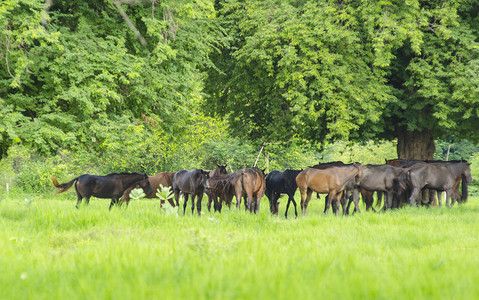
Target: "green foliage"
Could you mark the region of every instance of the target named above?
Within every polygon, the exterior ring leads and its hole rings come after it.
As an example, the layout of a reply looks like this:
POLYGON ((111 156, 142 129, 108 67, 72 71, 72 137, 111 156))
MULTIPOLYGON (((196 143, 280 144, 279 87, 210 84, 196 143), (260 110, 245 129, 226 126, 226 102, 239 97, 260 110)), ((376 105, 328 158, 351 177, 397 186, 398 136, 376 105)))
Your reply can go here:
POLYGON ((91 148, 92 144, 103 144, 109 131, 114 123, 120 122, 124 124, 138 120, 143 114, 154 120, 169 138, 186 125, 178 120, 188 120, 196 101, 201 97, 203 69, 211 65, 209 54, 221 41, 221 33, 215 22, 214 8, 211 1, 168 1, 155 5, 132 4, 123 8, 149 43, 146 47, 141 46, 111 1, 55 1, 44 20, 44 1, 36 0, 3 1, 0 5, 0 136, 0 157, 5 156, 9 147, 17 141, 44 154, 52 155, 63 149, 91 148))
POLYGON ((227 117, 233 133, 237 136, 246 137, 258 144, 262 141, 290 141, 293 137, 326 144, 337 139, 361 140, 398 138, 398 130, 404 127, 409 131, 431 129, 435 138, 466 134, 470 140, 479 141, 475 128, 479 125, 478 112, 478 72, 479 50, 477 8, 469 1, 432 2, 415 0, 402 2, 378 1, 239 1, 231 0, 220 5, 219 19, 231 38, 229 44, 215 58, 220 71, 210 70, 207 88, 210 96, 205 106, 210 113, 227 117))
POLYGON ((386 159, 392 159, 397 158, 396 153, 396 143, 384 141, 382 142, 367 141, 369 142, 361 143, 349 144, 345 142, 337 142, 326 147, 323 153, 323 162, 334 161, 341 161, 348 163, 359 162, 365 164, 384 164, 386 159))
POLYGON ((470 142, 466 140, 455 142, 450 142, 442 140, 436 142, 436 148, 435 159, 446 160, 447 155, 448 147, 450 147, 449 152, 449 156, 448 160, 465 160, 470 161, 473 156, 479 151, 479 147, 470 142))

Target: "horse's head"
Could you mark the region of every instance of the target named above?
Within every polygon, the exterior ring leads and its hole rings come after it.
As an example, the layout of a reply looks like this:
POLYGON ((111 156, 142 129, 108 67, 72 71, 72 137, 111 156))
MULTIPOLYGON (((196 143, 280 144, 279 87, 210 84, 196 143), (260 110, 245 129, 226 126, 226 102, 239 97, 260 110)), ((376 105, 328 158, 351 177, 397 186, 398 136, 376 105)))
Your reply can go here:
POLYGON ((217 163, 217 167, 213 170, 209 172, 209 177, 211 177, 218 176, 222 174, 226 174, 228 173, 226 169, 227 165, 218 165, 217 163))
POLYGON ((153 193, 153 191, 151 187, 149 179, 147 174, 146 173, 142 175, 143 177, 138 183, 138 185, 142 188, 146 195, 149 195, 153 193))
POLYGON ((359 163, 354 163, 353 165, 357 170, 357 174, 355 176, 355 184, 358 184, 361 176, 362 176, 363 166, 363 164, 359 163))
POLYGON ((206 187, 208 180, 208 178, 210 178, 209 172, 203 170, 199 170, 200 172, 200 180, 199 184, 205 187, 206 187))
POLYGON ((463 174, 466 180, 466 183, 469 184, 472 182, 472 178, 470 166, 470 163, 466 163, 466 168, 465 166, 463 174))

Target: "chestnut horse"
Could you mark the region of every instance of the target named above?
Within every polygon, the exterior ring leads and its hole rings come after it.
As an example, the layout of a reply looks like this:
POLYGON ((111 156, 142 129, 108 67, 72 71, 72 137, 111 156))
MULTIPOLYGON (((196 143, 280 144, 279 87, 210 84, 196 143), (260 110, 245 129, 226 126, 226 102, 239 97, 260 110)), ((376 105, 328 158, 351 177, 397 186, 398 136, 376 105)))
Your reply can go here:
MULTIPOLYGON (((307 212, 307 208, 313 191, 317 193, 328 194, 328 199, 325 212, 325 214, 334 200, 335 214, 338 215, 339 209, 339 201, 348 185, 351 185, 351 181, 358 182, 361 175, 362 164, 353 164, 352 166, 332 167, 325 169, 319 169, 309 168, 299 173, 296 178, 296 182, 301 194, 301 207, 303 216, 305 216, 307 212)), ((356 188, 352 198, 357 208, 358 206, 358 193, 356 188)))
MULTIPOLYGON (((148 176, 148 180, 149 180, 152 191, 150 194, 146 194, 145 198, 157 198, 156 193, 161 184, 164 187, 168 187, 172 190, 173 184, 173 179, 176 172, 162 172, 152 176, 148 176)), ((128 206, 130 199, 130 193, 134 188, 138 188, 140 186, 136 185, 136 186, 128 188, 123 194, 119 202, 120 207, 125 201, 127 206, 128 206)), ((175 207, 175 203, 171 197, 173 192, 171 191, 170 196, 169 194, 167 199, 171 206, 175 207)))
POLYGON ((77 196, 77 201, 76 208, 79 208, 82 198, 85 198, 85 203, 88 204, 91 196, 99 198, 112 198, 109 208, 110 210, 113 205, 118 203, 118 199, 122 196, 125 190, 129 188, 137 185, 143 189, 146 195, 152 193, 150 183, 146 174, 132 173, 114 173, 104 176, 100 176, 85 174, 75 178, 66 183, 60 183, 53 175, 51 179, 54 185, 60 193, 67 191, 74 183, 77 196))

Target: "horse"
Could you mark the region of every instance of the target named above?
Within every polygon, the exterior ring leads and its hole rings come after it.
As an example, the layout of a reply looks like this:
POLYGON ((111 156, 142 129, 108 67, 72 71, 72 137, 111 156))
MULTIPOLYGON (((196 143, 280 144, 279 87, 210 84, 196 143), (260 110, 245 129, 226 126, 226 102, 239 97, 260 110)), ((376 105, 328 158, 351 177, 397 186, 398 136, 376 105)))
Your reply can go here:
MULTIPOLYGON (((152 193, 146 194, 145 198, 157 198, 156 193, 161 184, 164 187, 169 187, 171 191, 173 184, 173 179, 176 172, 162 172, 152 176, 148 176, 149 183, 152 189, 152 193)), ((127 206, 129 205, 130 197, 130 193, 134 188, 138 188, 140 186, 136 185, 127 189, 123 194, 119 202, 120 207, 125 201, 127 206)), ((167 199, 171 206, 175 207, 175 203, 172 198, 170 198, 172 191, 167 199)))
MULTIPOLYGON (((448 167, 451 172, 456 175, 456 185, 454 189, 456 196, 460 195, 459 194, 459 182, 462 178, 462 194, 460 197, 455 197, 459 200, 466 202, 468 197, 468 185, 472 180, 470 173, 470 165, 467 161, 463 160, 441 161, 443 160, 411 160, 395 159, 393 160, 386 160, 386 163, 391 165, 400 166, 406 168, 411 166, 417 163, 425 163, 437 165, 444 165, 448 167), (470 178, 468 182, 468 178, 470 178)), ((435 203, 435 195, 433 190, 430 190, 429 193, 428 205, 435 203)), ((437 192, 438 204, 440 206, 442 205, 441 196, 442 191, 438 190, 437 192)), ((422 204, 422 199, 421 201, 417 201, 422 204)))
MULTIPOLYGON (((385 193, 385 198, 384 202, 383 211, 393 206, 392 202, 395 195, 399 195, 403 190, 397 188, 399 187, 396 183, 397 178, 404 172, 404 168, 392 166, 393 165, 367 165, 363 166, 361 178, 359 180, 358 185, 361 191, 364 190, 365 194, 376 191, 385 193)), ((348 204, 348 208, 351 202, 351 200, 348 204)), ((372 200, 372 193, 371 195, 370 194, 372 200)))
MULTIPOLYGON (((349 210, 349 205, 346 209, 346 202, 348 198, 350 198, 352 192, 354 188, 354 185, 355 184, 351 183, 347 185, 346 191, 343 195, 340 200, 340 203, 343 209, 343 214, 347 214, 349 210)), ((326 169, 332 167, 337 167, 350 166, 354 164, 345 164, 341 161, 331 161, 333 162, 320 163, 313 166, 308 167, 310 168, 319 169, 326 169)), ((328 200, 328 196, 326 196, 325 199, 325 204, 324 213, 327 213, 328 209, 329 209, 327 205, 328 200)), ((336 206, 333 205, 333 213, 337 214, 336 213, 336 206)), ((320 198, 319 194, 317 194, 317 198, 319 199, 320 198)), ((355 208, 356 212, 358 208, 355 208)))
POLYGON ((218 199, 213 197, 219 197, 219 201, 214 202, 215 208, 214 206, 215 211, 221 212, 222 204, 223 202, 231 208, 232 199, 236 196, 237 204, 241 202, 241 197, 243 196, 242 175, 242 171, 237 171, 235 172, 226 174, 222 174, 209 178, 206 182, 205 189, 206 193, 212 195, 214 200, 218 199))
POLYGON ((242 173, 242 183, 243 193, 247 198, 247 203, 246 208, 251 212, 258 213, 260 205, 260 201, 264 194, 266 189, 266 186, 264 170, 262 170, 256 167, 250 168, 244 168, 240 170, 242 173))
POLYGON ((256 167, 251 168, 244 168, 232 173, 220 175, 206 181, 206 190, 214 190, 216 189, 219 194, 226 198, 224 200, 230 207, 233 196, 236 196, 236 205, 238 209, 240 208, 242 196, 245 198, 245 209, 257 213, 259 209, 260 198, 264 195, 266 187, 264 171, 256 167))
MULTIPOLYGON (((457 183, 457 176, 449 170, 451 169, 444 165, 437 165, 425 163, 417 163, 410 167, 405 169, 398 179, 398 184, 402 186, 408 186, 411 190, 411 194, 409 198, 410 207, 414 205, 420 192, 424 187, 437 190, 444 191, 446 192, 446 206, 450 207, 449 203, 449 199, 452 198, 452 206, 458 197, 454 191, 457 183)), ((470 176, 469 180, 473 180, 470 176)))
POLYGON ((137 185, 142 188, 145 194, 150 194, 152 191, 150 183, 146 174, 132 173, 112 173, 105 176, 101 176, 85 174, 75 178, 66 183, 59 183, 57 179, 53 176, 51 178, 53 185, 57 188, 59 193, 66 192, 74 183, 77 196, 76 208, 79 208, 82 199, 85 198, 85 203, 88 204, 91 196, 99 198, 112 198, 109 208, 111 211, 112 206, 118 203, 118 199, 122 196, 125 190, 133 186, 137 185))
MULTIPOLYGON (((209 212, 211 209, 211 203, 214 202, 214 211, 218 211, 221 212, 220 204, 218 201, 218 197, 221 199, 220 195, 218 191, 218 186, 216 186, 215 189, 206 189, 205 192, 207 194, 208 198, 207 207, 209 212)), ((209 172, 209 176, 208 181, 220 175, 228 173, 226 169, 227 165, 218 165, 217 163, 217 167, 213 170, 209 172)))
MULTIPOLYGON (((319 169, 309 168, 299 173, 296 178, 296 182, 301 194, 301 207, 303 216, 305 216, 307 212, 307 207, 310 200, 312 192, 328 194, 328 199, 326 207, 326 213, 333 201, 336 207, 335 214, 338 215, 339 207, 338 203, 345 190, 347 185, 352 181, 357 182, 361 176, 363 164, 353 164, 352 166, 332 167, 325 169, 319 169)), ((353 195, 353 200, 359 211, 358 200, 358 194, 356 191, 353 195)))
MULTIPOLYGON (((461 202, 466 202, 468 198, 468 186, 472 181, 472 179, 470 167, 470 163, 464 160, 442 161, 429 161, 428 159, 427 163, 435 165, 442 165, 448 168, 451 172, 456 178, 456 184, 454 188, 454 192, 456 193, 456 198, 458 201, 461 200, 461 202), (459 184, 462 180, 462 194, 459 194, 459 184)), ((441 196, 442 191, 437 190, 438 198, 438 205, 440 206, 442 205, 441 196)))
POLYGON ((286 209, 285 214, 285 218, 287 218, 287 214, 291 201, 294 205, 296 218, 297 216, 297 208, 296 203, 294 199, 294 195, 296 191, 297 187, 296 180, 296 176, 303 170, 290 170, 288 169, 283 172, 276 170, 271 171, 265 178, 266 184, 266 189, 265 193, 270 203, 270 210, 272 214, 278 214, 278 207, 279 205, 278 200, 282 193, 289 195, 286 209))
POLYGON ((196 195, 198 197, 197 202, 197 213, 199 217, 201 210, 201 202, 203 195, 204 190, 204 186, 208 178, 209 173, 200 169, 194 169, 193 171, 183 170, 178 171, 174 176, 173 183, 173 189, 177 205, 179 206, 179 197, 182 192, 184 196, 184 202, 183 209, 185 215, 185 212, 188 200, 188 195, 191 194, 192 196, 192 213, 194 213, 195 199, 196 195))

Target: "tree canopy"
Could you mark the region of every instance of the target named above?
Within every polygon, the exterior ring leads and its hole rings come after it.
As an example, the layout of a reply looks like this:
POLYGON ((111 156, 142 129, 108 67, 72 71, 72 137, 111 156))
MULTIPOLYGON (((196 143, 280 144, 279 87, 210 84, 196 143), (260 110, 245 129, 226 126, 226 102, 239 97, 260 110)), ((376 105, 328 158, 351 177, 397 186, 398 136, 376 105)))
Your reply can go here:
POLYGON ((182 0, 102 0, 98 1, 34 0, 11 0, 0 2, 0 157, 4 156, 11 144, 20 143, 45 154, 54 154, 63 149, 87 149, 100 154, 113 137, 119 144, 123 137, 122 129, 147 119, 149 125, 156 126, 155 132, 173 138, 189 130, 203 112, 221 121, 225 118, 231 135, 260 144, 264 142, 304 141, 323 144, 336 140, 396 139, 400 158, 433 158, 435 137, 479 142, 479 131, 474 130, 479 124, 479 5, 471 0, 431 1, 409 0, 405 1, 265 0, 190 1, 182 0))
POLYGON ((92 147, 99 151, 103 141, 113 132, 112 128, 119 124, 127 124, 146 116, 154 120, 170 136, 183 128, 202 93, 203 69, 212 65, 209 54, 221 41, 222 34, 215 22, 215 10, 211 1, 139 1, 121 1, 127 5, 118 5, 120 1, 66 1, 16 0, 1 2, 0 7, 0 138, 1 154, 5 154, 9 146, 15 141, 29 145, 43 153, 55 153, 59 148, 92 147))
POLYGON ((219 8, 220 19, 232 40, 216 59, 222 72, 210 71, 211 80, 207 81, 210 96, 208 104, 210 112, 228 117, 234 133, 254 139, 267 140, 283 140, 297 137, 318 142, 340 139, 398 138, 398 156, 424 156, 431 159, 434 152, 433 137, 464 137, 477 142, 479 137, 472 129, 478 126, 479 80, 479 28, 478 5, 473 1, 250 1, 225 1, 219 8))

